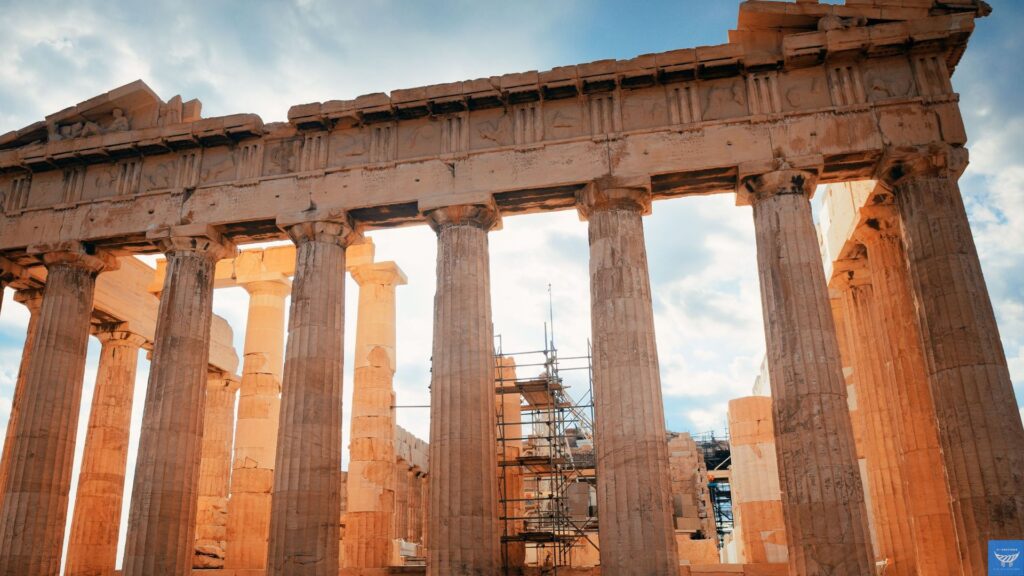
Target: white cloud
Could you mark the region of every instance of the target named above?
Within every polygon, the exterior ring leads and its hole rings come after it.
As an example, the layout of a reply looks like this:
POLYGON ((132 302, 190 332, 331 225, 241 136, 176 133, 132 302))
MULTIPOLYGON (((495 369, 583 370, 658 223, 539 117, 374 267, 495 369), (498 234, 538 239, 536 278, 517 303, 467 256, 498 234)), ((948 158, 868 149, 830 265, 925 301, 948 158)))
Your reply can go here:
POLYGON ((141 77, 165 98, 181 91, 184 98, 201 97, 207 116, 255 111, 267 122, 284 120, 289 106, 316 100, 351 98, 366 93, 452 81, 536 68, 540 62, 553 66, 554 27, 570 13, 574 2, 547 4, 526 2, 508 6, 455 3, 445 7, 383 1, 367 4, 310 1, 294 4, 199 4, 186 7, 166 0, 150 2, 143 14, 131 3, 82 2, 56 9, 41 8, 38 4, 5 6, 5 33, 0 36, 0 94, 8 92, 16 105, 0 114, 0 131, 19 128, 65 107, 141 77))

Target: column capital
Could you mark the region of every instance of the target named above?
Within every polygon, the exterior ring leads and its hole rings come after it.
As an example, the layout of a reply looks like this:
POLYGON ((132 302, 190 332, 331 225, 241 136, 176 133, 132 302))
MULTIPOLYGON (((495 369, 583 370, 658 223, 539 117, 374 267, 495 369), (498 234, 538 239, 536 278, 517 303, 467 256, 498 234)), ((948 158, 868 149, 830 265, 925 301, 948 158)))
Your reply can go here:
POLYGON ((849 258, 838 260, 833 264, 831 285, 841 290, 859 286, 870 285, 871 281, 870 271, 868 265, 867 257, 862 256, 855 258, 849 258))
POLYGON ((242 277, 236 278, 236 284, 245 289, 250 296, 257 295, 275 295, 283 298, 288 296, 291 291, 291 282, 285 277, 279 273, 275 273, 279 278, 273 278, 271 274, 262 275, 268 278, 258 277, 242 277))
POLYGON ((21 266, 12 260, 6 257, 0 255, 0 283, 7 284, 17 281, 28 279, 28 274, 24 267, 21 266))
POLYGON ((300 213, 278 216, 277 221, 277 226, 286 232, 293 242, 297 245, 309 242, 333 243, 345 248, 360 239, 361 235, 355 228, 353 221, 346 211, 340 210, 323 210, 314 208, 300 213))
POLYGON ((442 229, 455 226, 469 226, 479 228, 487 232, 501 227, 501 218, 496 206, 492 201, 487 203, 453 205, 429 210, 424 213, 428 223, 435 232, 439 233, 442 229))
POLYGON ((897 207, 893 204, 886 203, 865 206, 860 209, 861 221, 852 233, 852 238, 858 242, 869 247, 884 239, 900 239, 900 217, 897 207))
POLYGON ((107 323, 91 326, 92 335, 100 341, 103 346, 120 346, 136 348, 140 348, 147 342, 146 338, 129 330, 126 322, 118 322, 114 323, 107 323))
POLYGON ((31 316, 38 312, 42 303, 43 293, 43 289, 39 288, 31 288, 29 289, 23 289, 15 291, 14 300, 17 302, 21 303, 29 309, 31 316))
POLYGON ((235 375, 218 370, 209 370, 207 380, 207 388, 221 390, 231 393, 235 392, 240 389, 241 380, 235 375))
POLYGON ((752 205, 759 201, 776 195, 795 194, 804 195, 809 199, 813 197, 818 177, 815 172, 804 170, 788 168, 783 168, 774 171, 748 176, 743 179, 737 193, 736 205, 752 205))
POLYGON ((878 167, 877 179, 885 186, 891 188, 908 178, 925 177, 944 177, 957 180, 969 164, 969 154, 967 148, 940 143, 928 146, 904 148, 888 147, 878 167))
POLYGON ((642 215, 647 215, 651 213, 651 193, 649 187, 645 184, 638 185, 614 184, 603 182, 591 182, 576 192, 576 207, 581 220, 587 220, 591 213, 610 210, 621 210, 638 212, 642 215))
POLYGON ((361 286, 365 284, 377 284, 387 286, 407 285, 407 278, 405 274, 394 261, 387 261, 360 265, 349 268, 349 271, 355 281, 361 286))
POLYGON ((147 232, 147 239, 154 244, 166 255, 178 252, 193 252, 206 257, 214 262, 234 255, 238 252, 235 244, 212 227, 200 224, 183 225, 163 227, 147 232))
POLYGON ((115 270, 119 268, 118 260, 107 252, 101 251, 77 241, 62 241, 57 243, 39 244, 28 247, 27 254, 39 257, 48 269, 54 265, 63 264, 86 270, 95 275, 103 271, 115 270))

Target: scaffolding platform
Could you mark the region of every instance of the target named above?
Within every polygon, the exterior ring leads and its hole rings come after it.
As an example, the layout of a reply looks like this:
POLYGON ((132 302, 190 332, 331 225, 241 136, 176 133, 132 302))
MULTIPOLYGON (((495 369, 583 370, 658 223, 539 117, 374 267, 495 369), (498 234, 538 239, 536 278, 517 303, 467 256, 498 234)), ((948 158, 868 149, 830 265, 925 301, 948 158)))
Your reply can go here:
POLYGON ((544 543, 556 543, 573 542, 580 537, 576 534, 558 534, 553 532, 537 531, 523 531, 516 534, 502 537, 502 542, 521 542, 544 543))
POLYGON ((596 485, 595 460, 592 449, 593 409, 590 355, 560 359, 552 342, 547 342, 543 350, 504 354, 499 343, 495 349, 496 379, 496 395, 519 395, 518 417, 505 417, 505 402, 499 402, 498 418, 500 518, 503 524, 502 549, 504 574, 518 573, 508 567, 511 546, 519 546, 519 555, 530 551, 534 558, 554 562, 549 568, 551 575, 570 564, 572 550, 582 539, 594 544, 588 533, 597 530, 597 518, 590 501, 590 494, 596 485), (566 370, 586 370, 586 389, 577 397, 571 394, 560 373, 563 359, 570 363, 566 370), (502 358, 513 358, 516 370, 534 372, 531 377, 506 377, 502 358), (514 474, 521 493, 510 494, 509 480, 514 474), (510 443, 514 443, 517 449, 509 450, 510 443), (505 433, 514 429, 518 433, 505 433))

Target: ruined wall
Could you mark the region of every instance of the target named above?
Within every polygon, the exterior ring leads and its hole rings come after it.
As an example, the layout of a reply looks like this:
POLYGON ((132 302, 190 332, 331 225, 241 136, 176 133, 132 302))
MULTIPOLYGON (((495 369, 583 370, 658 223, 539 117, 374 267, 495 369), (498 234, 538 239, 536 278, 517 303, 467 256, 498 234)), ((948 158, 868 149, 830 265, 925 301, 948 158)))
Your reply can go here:
POLYGON ((668 438, 671 482, 673 501, 673 511, 680 561, 685 564, 693 564, 718 563, 717 543, 717 533, 707 480, 708 476, 703 454, 689 433, 670 433, 668 438))

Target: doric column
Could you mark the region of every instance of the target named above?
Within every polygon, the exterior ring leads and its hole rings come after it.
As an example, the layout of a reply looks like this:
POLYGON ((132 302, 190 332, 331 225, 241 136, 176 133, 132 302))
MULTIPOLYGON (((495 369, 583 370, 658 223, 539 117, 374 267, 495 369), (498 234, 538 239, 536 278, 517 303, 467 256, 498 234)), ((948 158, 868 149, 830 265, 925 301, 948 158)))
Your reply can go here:
POLYGON ((346 536, 344 540, 344 566, 354 568, 382 568, 389 564, 393 537, 404 535, 391 532, 392 515, 405 513, 394 508, 395 482, 405 482, 405 476, 394 476, 395 446, 395 430, 393 378, 396 368, 396 305, 395 298, 396 286, 407 284, 406 277, 394 262, 366 263, 349 269, 359 288, 359 298, 356 334, 349 466, 347 480, 346 536))
POLYGON ((423 498, 421 487, 421 473, 419 468, 414 466, 409 472, 409 476, 408 480, 409 484, 409 534, 407 540, 411 542, 420 543, 422 539, 422 522, 423 518, 422 514, 423 498))
POLYGON ((397 459, 393 465, 394 491, 393 495, 394 503, 394 512, 391 524, 391 533, 394 538, 406 539, 407 535, 410 516, 409 501, 409 485, 405 481, 407 477, 409 469, 409 464, 401 459, 397 459))
POLYGON ((488 233, 498 223, 498 213, 492 205, 457 205, 429 211, 427 217, 438 238, 437 261, 437 286, 435 295, 430 415, 431 423, 429 458, 433 479, 430 485, 429 551, 428 574, 435 576, 472 576, 498 574, 500 560, 498 494, 495 474, 486 472, 496 469, 496 422, 494 404, 493 328, 491 318, 488 233))
POLYGON ((227 513, 236 400, 240 382, 235 376, 218 371, 208 372, 198 492, 195 549, 193 568, 224 568, 227 526, 227 513))
POLYGON ((28 361, 22 394, 10 447, 11 461, 0 520, 0 574, 8 576, 56 575, 60 569, 74 451, 96 278, 100 271, 117 267, 116 260, 105 255, 93 255, 81 244, 70 242, 29 250, 40 253, 47 268, 47 280, 31 354, 28 361))
POLYGON ((890 182, 902 220, 902 232, 931 393, 934 405, 959 548, 965 573, 978 574, 985 572, 988 540, 1019 539, 1024 532, 1024 434, 997 325, 956 178, 966 164, 966 149, 952 148, 909 157, 887 171, 886 180, 890 182))
POLYGON ((188 575, 192 565, 197 511, 198 484, 201 459, 215 265, 218 260, 233 254, 234 246, 214 230, 204 227, 183 226, 154 232, 149 235, 167 257, 167 270, 160 301, 134 481, 123 570, 125 576, 188 575))
POLYGON ((731 400, 728 405, 731 457, 731 480, 733 509, 742 551, 741 563, 785 563, 788 556, 776 454, 772 415, 772 401, 770 397, 750 396, 731 400))
POLYGON ((780 170, 746 180, 740 202, 752 203, 769 370, 773 399, 773 412, 783 506, 789 550, 790 574, 844 576, 860 576, 873 573, 866 509, 834 324, 809 201, 816 181, 812 173, 794 170, 780 170))
POLYGON ((902 450, 904 491, 916 552, 917 571, 922 576, 947 576, 961 573, 946 479, 936 423, 934 405, 928 385, 927 370, 921 344, 921 338, 900 231, 899 214, 894 204, 867 206, 860 211, 867 219, 854 234, 866 247, 880 333, 887 338, 891 358, 890 387, 901 417, 896 422, 902 450))
POLYGON ((14 433, 24 394, 24 381, 27 374, 28 361, 31 356, 38 324, 38 312, 42 303, 43 289, 26 289, 17 291, 14 297, 15 301, 20 302, 28 308, 30 315, 20 361, 6 432, 2 456, 0 460, 0 511, 2 511, 5 492, 3 488, 6 484, 11 465, 14 433))
POLYGON ((76 496, 65 569, 66 576, 91 576, 112 574, 115 568, 124 489, 132 407, 139 350, 145 342, 144 338, 127 330, 125 325, 102 325, 92 332, 102 344, 76 496))
POLYGON ((593 347, 594 439, 596 457, 601 571, 622 576, 675 574, 679 564, 674 532, 668 452, 642 216, 650 211, 650 194, 643 188, 604 188, 592 185, 580 192, 577 206, 581 217, 589 221, 591 314, 593 347))
POLYGON ((877 544, 875 559, 887 561, 886 573, 896 576, 916 574, 915 554, 907 505, 914 497, 912 492, 907 492, 902 467, 902 445, 897 422, 903 420, 891 375, 892 358, 888 336, 882 328, 876 313, 878 300, 872 285, 866 257, 836 261, 833 271, 833 286, 842 291, 852 361, 858 408, 864 423, 863 434, 867 473, 867 483, 877 544))
POLYGON ((431 480, 429 474, 425 474, 420 477, 421 500, 422 504, 420 512, 422 525, 421 542, 423 549, 429 551, 430 547, 429 543, 431 515, 431 487, 430 489, 431 480))
POLYGON ((250 294, 245 338, 243 370, 239 395, 226 534, 225 569, 262 570, 266 567, 271 501, 279 417, 285 329, 285 302, 290 290, 289 282, 278 274, 276 279, 248 279, 241 276, 235 280, 250 294))
POLYGON ((336 218, 280 219, 278 223, 296 244, 296 270, 293 283, 275 465, 267 572, 268 576, 337 576, 339 568, 339 534, 341 474, 345 249, 354 237, 347 215, 339 214, 336 218))

